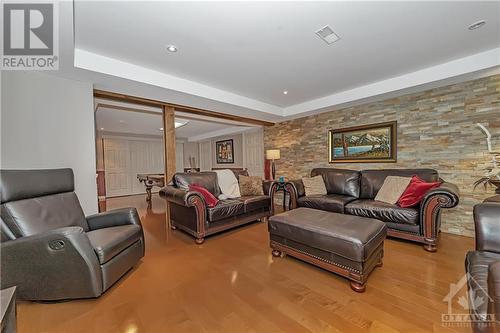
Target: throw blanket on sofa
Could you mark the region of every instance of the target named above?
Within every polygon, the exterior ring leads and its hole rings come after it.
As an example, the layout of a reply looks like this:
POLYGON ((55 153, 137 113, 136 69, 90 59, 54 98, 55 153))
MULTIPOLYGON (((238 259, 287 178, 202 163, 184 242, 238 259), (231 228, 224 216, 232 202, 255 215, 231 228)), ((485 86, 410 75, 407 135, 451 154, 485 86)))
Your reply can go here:
POLYGON ((223 170, 213 170, 217 173, 218 183, 220 188, 223 195, 228 198, 237 198, 241 196, 238 181, 232 170, 226 169, 223 170))

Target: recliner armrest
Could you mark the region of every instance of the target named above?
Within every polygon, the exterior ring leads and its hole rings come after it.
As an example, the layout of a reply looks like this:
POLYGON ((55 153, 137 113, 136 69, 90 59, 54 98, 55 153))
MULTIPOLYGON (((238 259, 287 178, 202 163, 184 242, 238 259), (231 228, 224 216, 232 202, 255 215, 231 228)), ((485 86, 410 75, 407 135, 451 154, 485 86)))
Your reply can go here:
POLYGON ((125 208, 112 210, 101 213, 96 214, 86 217, 90 230, 95 230, 108 227, 124 225, 132 224, 141 225, 141 221, 136 208, 131 207, 125 208))
POLYGON ((13 240, 5 241, 0 244, 1 254, 1 289, 16 285, 20 299, 35 300, 55 300, 71 298, 86 298, 99 296, 102 292, 102 277, 99 262, 87 236, 81 227, 64 227, 31 236, 23 237, 13 240))
POLYGON ((476 250, 500 253, 500 203, 482 203, 474 206, 474 214, 473 212, 475 227, 476 250))
POLYGON ((488 309, 487 313, 494 316, 494 321, 495 329, 492 331, 496 332, 500 326, 500 260, 490 264, 488 268, 488 276, 487 280, 488 284, 488 309))
POLYGON ((206 209, 206 204, 204 199, 202 195, 197 192, 193 191, 187 191, 177 188, 172 185, 167 185, 160 190, 160 195, 164 197, 167 201, 176 203, 177 204, 188 207, 193 207, 193 201, 189 198, 194 197, 201 199, 206 209))

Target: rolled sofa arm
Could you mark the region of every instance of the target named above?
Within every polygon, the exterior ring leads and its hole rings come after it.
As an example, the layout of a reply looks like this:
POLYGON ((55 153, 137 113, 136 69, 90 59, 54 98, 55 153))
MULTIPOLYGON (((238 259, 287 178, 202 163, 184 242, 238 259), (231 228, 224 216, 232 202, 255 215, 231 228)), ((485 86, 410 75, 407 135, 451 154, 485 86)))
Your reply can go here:
POLYGON ((443 208, 452 208, 458 205, 459 201, 459 190, 457 186, 451 183, 443 182, 439 187, 429 190, 426 194, 420 206, 421 231, 424 236, 425 242, 427 246, 426 249, 430 251, 436 251, 437 239, 440 226, 440 210, 443 208))
POLYGON ((132 224, 141 225, 141 221, 136 208, 131 207, 125 208, 112 210, 97 214, 86 217, 89 227, 92 230, 115 226, 125 225, 132 224))
POLYGON ((205 207, 206 205, 205 200, 198 192, 192 191, 187 191, 177 188, 172 185, 167 185, 160 190, 160 196, 163 196, 167 201, 176 203, 183 206, 190 207, 194 206, 194 197, 202 201, 205 207))
POLYGON ((475 226, 475 230, 476 250, 500 253, 500 239, 498 236, 500 233, 500 203, 482 203, 474 206, 473 214, 475 226))
POLYGON ((168 205, 170 220, 169 222, 172 229, 181 228, 196 237, 196 243, 201 244, 206 234, 207 225, 206 208, 206 203, 202 195, 197 192, 179 189, 172 185, 168 185, 160 190, 160 196, 164 197, 169 202, 175 205, 168 205), (194 221, 185 210, 186 208, 195 210, 196 216, 194 221), (175 207, 176 204, 182 207, 175 207))
POLYGON ((7 241, 0 243, 1 255, 1 289, 16 286, 19 298, 27 300, 54 300, 97 297, 102 293, 102 280, 101 271, 97 257, 86 234, 81 227, 63 227, 39 234, 7 241))

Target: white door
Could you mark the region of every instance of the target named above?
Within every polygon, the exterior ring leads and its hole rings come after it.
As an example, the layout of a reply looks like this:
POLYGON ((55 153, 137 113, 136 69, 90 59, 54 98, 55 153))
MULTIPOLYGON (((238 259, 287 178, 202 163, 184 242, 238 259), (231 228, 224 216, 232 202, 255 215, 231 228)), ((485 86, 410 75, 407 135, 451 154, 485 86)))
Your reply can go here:
POLYGON ((212 151, 211 147, 212 147, 211 141, 203 141, 205 142, 200 142, 199 146, 199 150, 200 162, 199 160, 200 171, 210 171, 212 167, 212 151))
POLYGON ((184 172, 184 144, 182 143, 176 143, 176 172, 184 172))
MULTIPOLYGON (((145 193, 145 185, 137 180, 137 174, 150 173, 162 174, 164 172, 163 145, 161 140, 153 140, 149 141, 141 140, 129 140, 130 162, 131 165, 129 175, 131 185, 131 191, 127 194, 138 194, 145 193)), ((153 188, 153 193, 160 190, 157 188, 153 188)))
POLYGON ((263 130, 252 132, 243 132, 244 165, 247 169, 249 174, 253 176, 259 176, 264 178, 264 151, 263 130))
MULTIPOLYGON (((163 144, 161 140, 149 140, 117 139, 105 138, 104 143, 105 177, 106 189, 106 196, 111 197, 145 193, 145 186, 137 180, 137 174, 142 173, 153 173, 162 174, 164 171, 163 144)), ((158 191, 158 188, 153 188, 153 191, 158 191)))
POLYGON ((129 142, 126 140, 104 139, 104 159, 105 173, 106 195, 109 196, 117 196, 130 194, 131 189, 131 184, 129 175, 130 169, 129 142))

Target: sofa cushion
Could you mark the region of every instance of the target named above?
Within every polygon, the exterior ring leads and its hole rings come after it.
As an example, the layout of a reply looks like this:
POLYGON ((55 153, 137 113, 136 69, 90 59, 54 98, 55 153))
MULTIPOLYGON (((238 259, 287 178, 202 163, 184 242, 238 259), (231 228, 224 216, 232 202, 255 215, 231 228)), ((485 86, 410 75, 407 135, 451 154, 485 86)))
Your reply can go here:
POLYGON ((318 175, 319 176, 310 177, 306 177, 302 178, 302 182, 304 186, 306 196, 307 195, 322 195, 327 194, 326 188, 322 176, 318 175))
POLYGON ((366 199, 361 199, 348 203, 345 207, 345 212, 349 214, 354 215, 378 219, 385 222, 401 223, 414 225, 419 223, 419 210, 416 208, 402 208, 398 206, 378 201, 366 199))
POLYGON ((240 192, 241 196, 255 196, 264 195, 262 178, 258 176, 246 176, 240 175, 238 179, 239 181, 240 192))
POLYGON ((262 209, 270 209, 271 203, 271 199, 269 196, 263 195, 259 195, 261 196, 244 196, 239 198, 238 200, 244 203, 244 212, 246 213, 262 209))
POLYGON ((387 176, 381 188, 376 195, 375 200, 385 202, 391 204, 396 204, 401 196, 405 191, 410 183, 412 179, 411 177, 387 176))
POLYGON ((195 184, 201 186, 205 188, 216 197, 217 197, 221 194, 220 191, 217 178, 217 174, 214 172, 198 172, 194 173, 176 173, 173 178, 174 184, 177 187, 188 192, 190 184, 195 184))
POLYGON ((357 198, 349 196, 334 194, 327 194, 325 195, 319 195, 305 196, 298 198, 297 202, 299 207, 305 207, 334 212, 340 213, 344 213, 344 208, 346 204, 357 199, 357 198))
POLYGON ((467 273, 473 278, 468 280, 468 288, 474 292, 475 297, 482 297, 486 301, 476 306, 474 313, 480 316, 485 316, 487 313, 487 309, 489 296, 483 292, 488 290, 488 273, 489 265, 500 260, 500 254, 483 251, 471 251, 467 253, 465 263, 467 273))
POLYGON ((328 194, 339 194, 348 196, 352 196, 358 198, 360 191, 360 177, 361 175, 359 171, 346 169, 328 168, 316 168, 311 171, 311 176, 322 175, 326 188, 328 194))
POLYGON ((243 214, 244 212, 244 203, 238 199, 229 199, 225 200, 220 200, 216 206, 212 208, 207 208, 207 219, 209 222, 213 222, 217 221, 238 215, 243 214))
POLYGON ((99 229, 92 231, 86 233, 92 246, 98 257, 100 264, 104 264, 118 254, 137 241, 141 238, 141 227, 138 225, 129 224, 131 225, 125 225, 110 227, 99 229))
POLYGON ((379 170, 365 170, 361 171, 361 189, 359 199, 374 199, 382 186, 386 177, 389 176, 412 177, 416 175, 425 181, 430 182, 435 182, 439 180, 438 171, 431 169, 383 169, 379 170))
POLYGON ((425 196, 428 191, 441 185, 441 181, 435 182, 426 182, 421 179, 417 176, 413 176, 409 185, 401 196, 398 201, 398 205, 405 208, 408 207, 418 206, 425 196))

